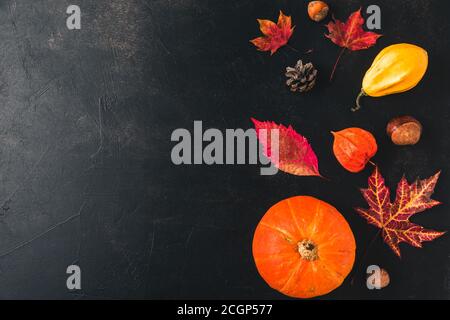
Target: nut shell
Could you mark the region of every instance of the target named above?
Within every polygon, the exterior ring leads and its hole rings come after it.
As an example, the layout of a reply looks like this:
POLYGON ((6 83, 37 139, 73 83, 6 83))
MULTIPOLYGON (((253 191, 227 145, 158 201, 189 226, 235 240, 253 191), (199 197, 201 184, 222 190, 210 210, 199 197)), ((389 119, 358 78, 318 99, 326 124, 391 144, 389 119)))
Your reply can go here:
POLYGON ((386 130, 387 134, 391 139, 394 144, 399 145, 414 145, 420 140, 422 132, 422 126, 420 122, 414 118, 410 116, 402 116, 391 119, 388 124, 386 130))
POLYGON ((329 11, 329 7, 325 2, 321 1, 311 1, 308 5, 308 14, 310 18, 314 21, 318 22, 322 20, 327 16, 329 11))
MULTIPOLYGON (((382 289, 388 286, 390 282, 390 278, 389 273, 384 269, 382 268, 381 267, 379 277, 380 275, 379 283, 376 283, 376 281, 372 281, 372 285, 374 285, 376 289, 382 289), (379 284, 379 288, 378 286, 379 284)), ((367 276, 368 279, 373 274, 372 272, 372 274, 367 276)), ((374 278, 373 280, 375 280, 374 278)))

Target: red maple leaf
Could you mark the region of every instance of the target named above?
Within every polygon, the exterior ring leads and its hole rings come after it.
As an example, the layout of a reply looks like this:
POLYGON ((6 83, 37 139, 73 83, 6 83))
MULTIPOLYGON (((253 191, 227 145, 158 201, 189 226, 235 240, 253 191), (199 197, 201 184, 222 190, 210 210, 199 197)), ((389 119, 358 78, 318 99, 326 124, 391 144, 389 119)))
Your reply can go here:
POLYGON ((350 15, 350 16, 345 23, 333 17, 334 22, 329 22, 327 26, 329 34, 324 35, 334 43, 343 48, 340 53, 334 66, 330 77, 330 81, 332 79, 338 63, 346 48, 353 51, 366 49, 374 45, 381 35, 373 32, 364 31, 362 27, 365 21, 361 14, 361 9, 359 9, 350 15))
POLYGON ((279 16, 277 24, 269 20, 257 19, 259 23, 260 29, 264 36, 259 37, 249 41, 252 43, 261 51, 270 51, 272 56, 279 48, 287 44, 289 39, 293 33, 294 27, 291 27, 291 17, 284 15, 282 11, 280 10, 279 16))
POLYGON ((321 176, 318 167, 318 159, 312 148, 305 137, 302 136, 298 133, 290 126, 286 127, 282 124, 278 125, 271 121, 259 121, 252 118, 252 120, 255 126, 258 139, 262 144, 264 153, 271 161, 274 165, 282 171, 292 174, 302 176, 321 176), (276 157, 272 151, 272 129, 278 129, 278 154, 276 157), (260 135, 262 129, 266 130, 264 137, 261 137, 260 135), (264 140, 260 139, 265 138, 264 140))
POLYGON ((408 220, 415 214, 440 204, 440 202, 430 199, 440 174, 440 171, 428 179, 418 180, 409 185, 404 175, 397 186, 395 203, 391 203, 390 194, 390 190, 385 184, 384 179, 376 166, 373 174, 369 177, 367 189, 360 190, 369 205, 369 209, 358 208, 355 210, 371 224, 381 229, 383 239, 399 258, 400 254, 399 243, 404 242, 412 246, 421 248, 424 241, 431 241, 439 237, 445 233, 427 229, 408 220))

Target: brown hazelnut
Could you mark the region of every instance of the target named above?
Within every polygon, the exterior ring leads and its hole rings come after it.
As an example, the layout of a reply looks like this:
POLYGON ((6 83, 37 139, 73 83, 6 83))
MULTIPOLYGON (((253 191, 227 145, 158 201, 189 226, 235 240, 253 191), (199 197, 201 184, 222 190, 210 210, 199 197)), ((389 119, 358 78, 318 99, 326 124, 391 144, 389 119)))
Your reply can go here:
POLYGON ((329 11, 329 7, 325 2, 321 1, 311 1, 308 5, 308 14, 310 18, 314 21, 318 22, 324 19, 327 15, 329 11))
POLYGON ((394 144, 399 145, 413 145, 417 143, 420 139, 422 131, 422 126, 420 122, 414 118, 410 116, 401 116, 392 119, 388 124, 386 130, 388 135, 391 139, 394 144))
MULTIPOLYGON (((385 269, 382 268, 381 267, 379 277, 380 275, 379 283, 375 283, 375 279, 370 279, 373 280, 372 285, 379 285, 380 286, 375 288, 380 289, 387 287, 389 285, 390 281, 390 277, 388 273, 385 269)), ((368 278, 373 275, 373 273, 368 275, 368 278)))

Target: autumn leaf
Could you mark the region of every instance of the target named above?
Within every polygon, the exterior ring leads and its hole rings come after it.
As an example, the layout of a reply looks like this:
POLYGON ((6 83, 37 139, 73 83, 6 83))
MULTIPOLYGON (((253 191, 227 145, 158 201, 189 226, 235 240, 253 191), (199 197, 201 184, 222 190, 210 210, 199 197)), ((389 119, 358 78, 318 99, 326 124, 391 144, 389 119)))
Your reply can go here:
POLYGON ((294 27, 291 27, 291 17, 284 15, 282 11, 280 10, 279 16, 277 24, 269 20, 257 19, 259 23, 260 29, 264 36, 259 37, 249 41, 252 43, 261 51, 270 51, 272 56, 279 48, 287 44, 289 39, 293 33, 294 27))
POLYGON ((334 43, 343 48, 341 51, 333 68, 330 78, 331 81, 334 74, 338 63, 342 55, 346 49, 353 51, 366 49, 373 46, 381 35, 373 32, 364 31, 362 27, 365 21, 361 14, 361 9, 359 9, 350 15, 350 16, 345 23, 333 17, 333 21, 329 22, 327 26, 329 34, 324 35, 334 43))
POLYGON ((408 221, 413 215, 440 204, 440 202, 430 199, 439 177, 440 172, 427 179, 421 180, 417 180, 410 185, 403 176, 397 186, 395 203, 391 203, 390 194, 390 190, 385 184, 384 180, 377 167, 369 178, 368 183, 368 188, 360 190, 369 205, 369 209, 358 208, 355 210, 371 224, 381 229, 383 239, 399 258, 400 254, 399 243, 404 242, 412 246, 421 248, 424 241, 431 241, 439 237, 445 233, 427 229, 408 221))
POLYGON ((294 175, 303 176, 321 176, 318 167, 318 161, 317 157, 306 138, 297 133, 291 126, 286 127, 282 124, 278 125, 271 121, 259 121, 251 118, 255 126, 256 132, 259 140, 262 145, 265 156, 270 159, 273 164, 280 170, 294 175), (278 129, 278 153, 276 156, 272 151, 272 129, 278 129), (266 132, 261 132, 264 128, 266 132))

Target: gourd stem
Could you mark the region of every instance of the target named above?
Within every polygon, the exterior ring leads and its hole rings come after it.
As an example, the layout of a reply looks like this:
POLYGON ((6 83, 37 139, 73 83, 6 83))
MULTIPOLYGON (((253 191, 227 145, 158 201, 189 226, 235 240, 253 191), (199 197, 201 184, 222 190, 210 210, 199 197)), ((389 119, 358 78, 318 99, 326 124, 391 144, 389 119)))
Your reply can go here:
POLYGON ((356 105, 353 109, 352 107, 351 110, 353 112, 360 110, 358 109, 361 109, 360 100, 362 96, 367 96, 367 95, 362 88, 361 91, 357 97, 356 100, 356 105))

